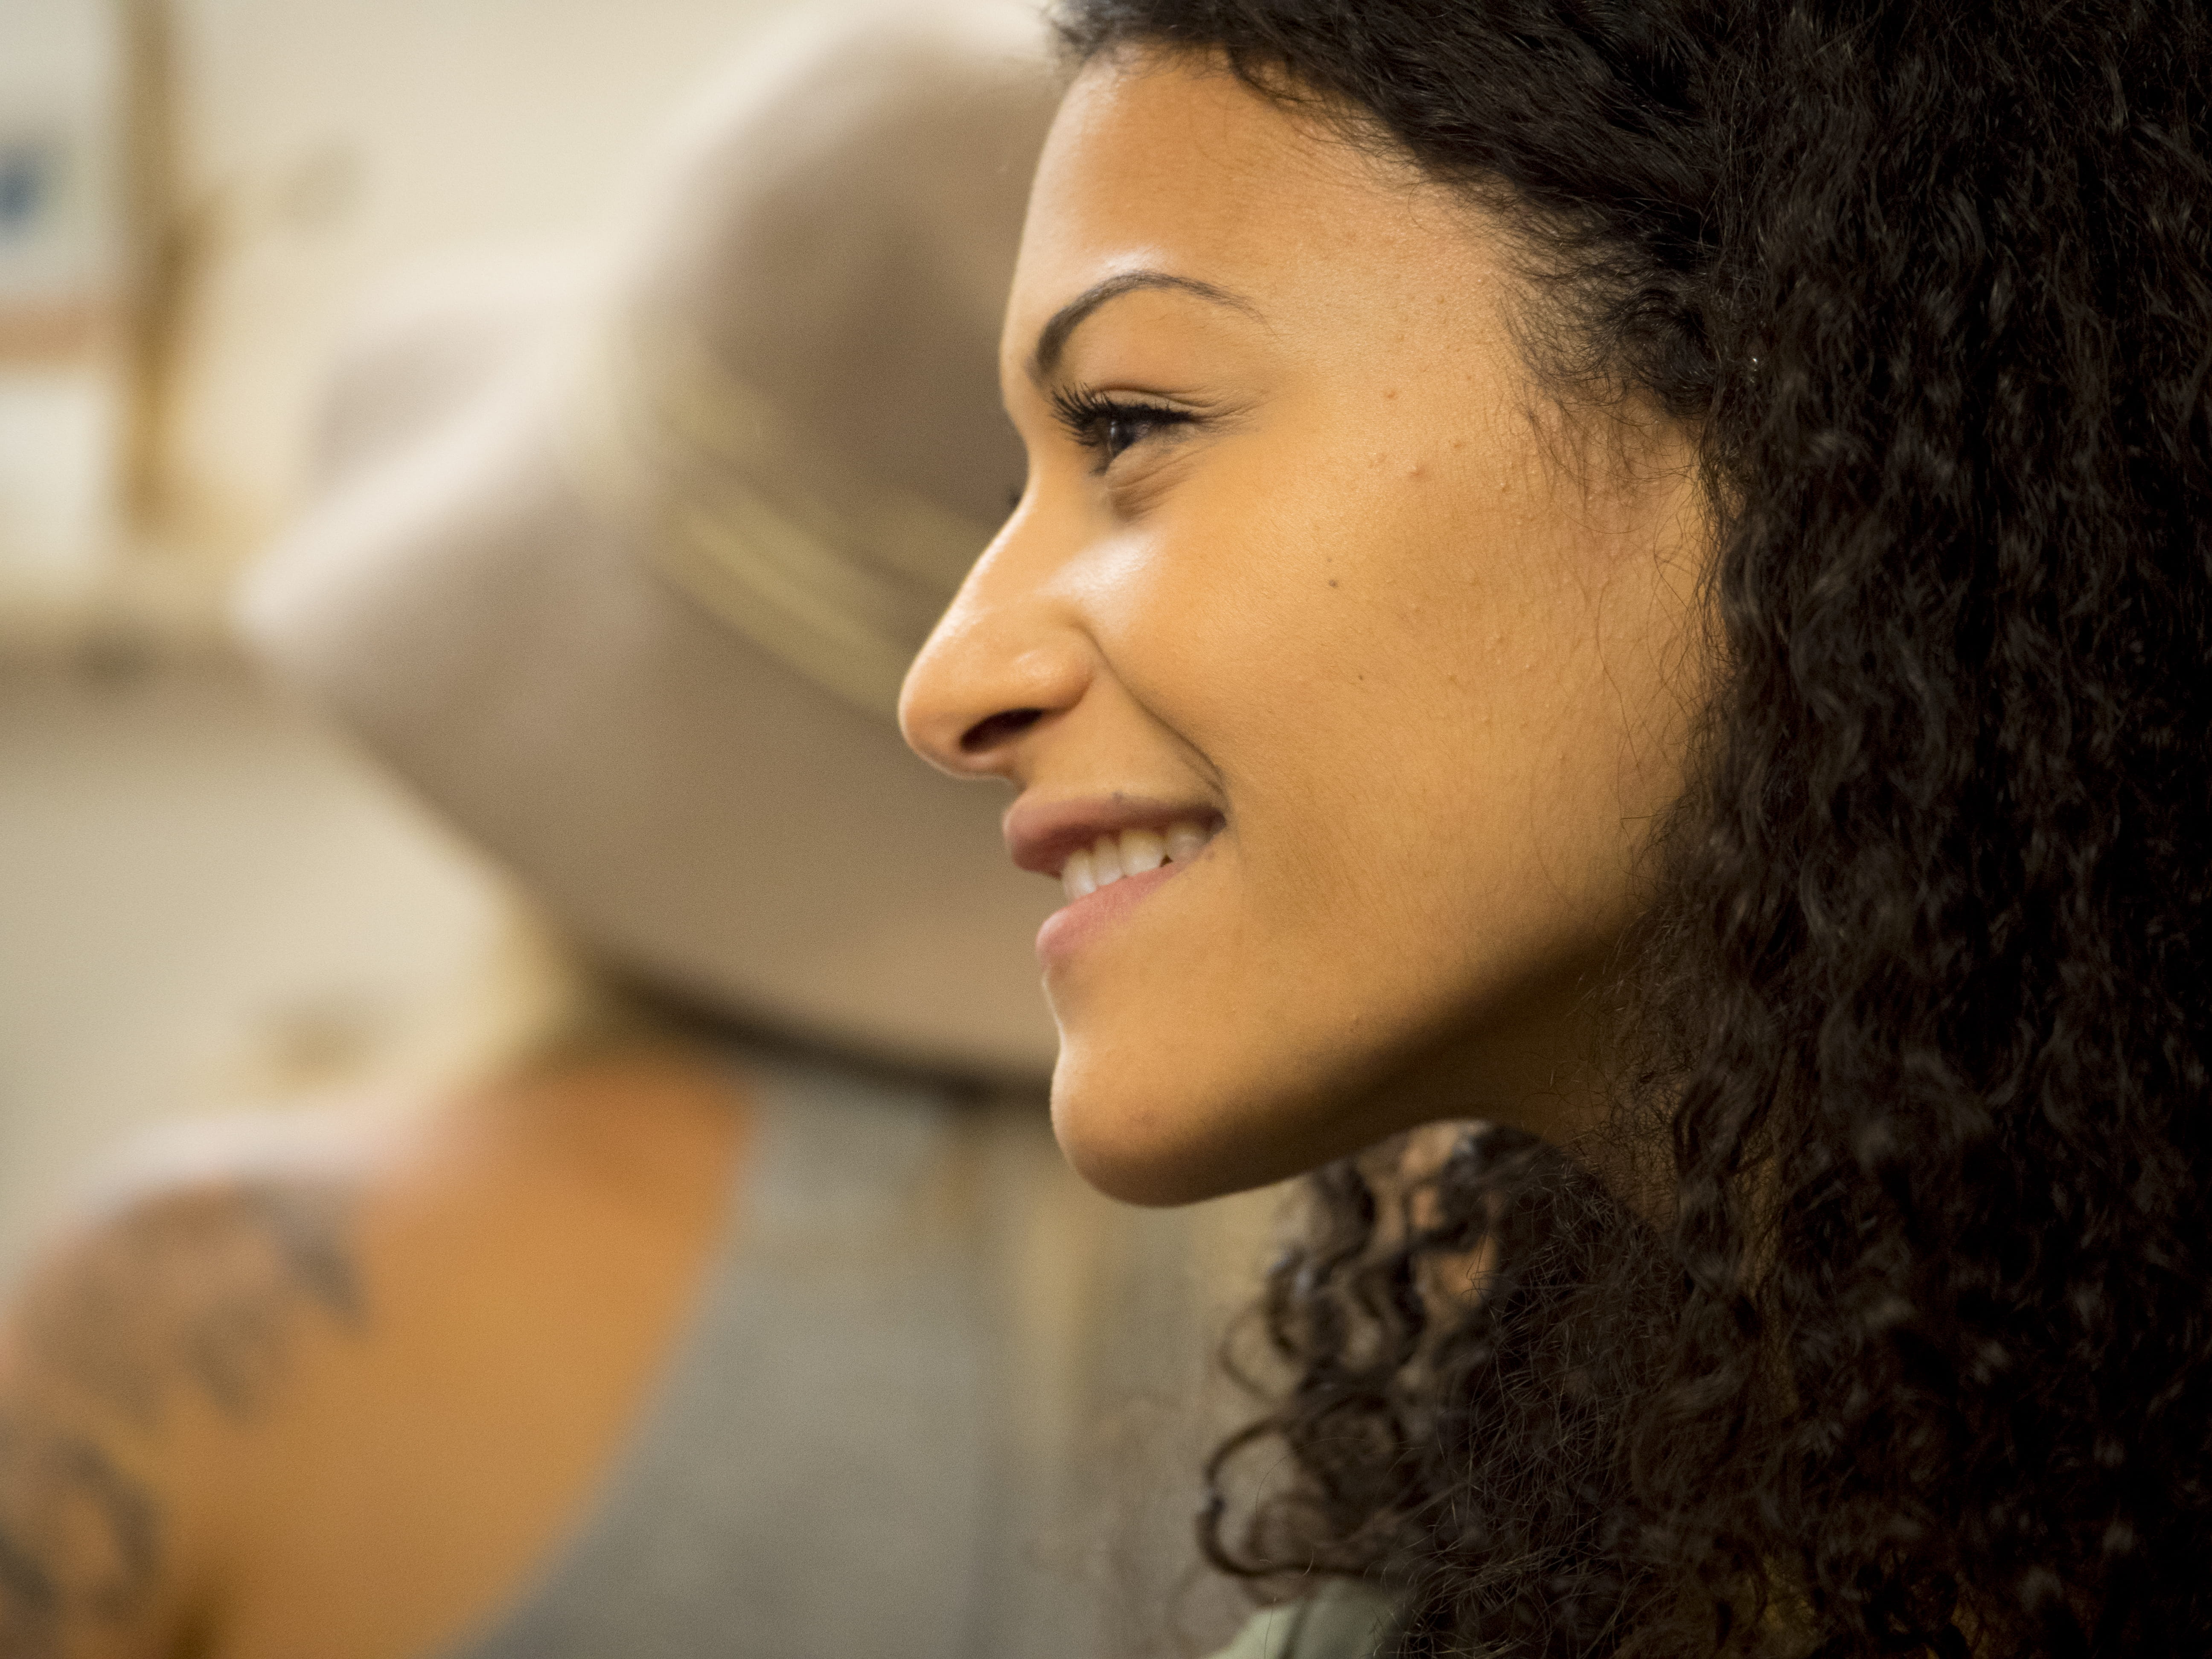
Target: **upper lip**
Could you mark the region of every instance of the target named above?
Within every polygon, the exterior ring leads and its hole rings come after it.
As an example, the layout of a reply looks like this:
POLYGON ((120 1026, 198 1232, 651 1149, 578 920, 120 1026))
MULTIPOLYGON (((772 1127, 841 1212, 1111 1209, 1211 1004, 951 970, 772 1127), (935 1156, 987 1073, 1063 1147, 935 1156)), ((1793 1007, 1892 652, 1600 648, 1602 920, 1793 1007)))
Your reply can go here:
POLYGON ((1118 793, 1109 796, 1083 799, 1018 800, 1006 813, 1001 828, 1014 863, 1025 871, 1058 877, 1072 854, 1092 845, 1101 838, 1135 828, 1163 830, 1177 823, 1194 823, 1212 829, 1219 823, 1221 814, 1209 807, 1118 793))

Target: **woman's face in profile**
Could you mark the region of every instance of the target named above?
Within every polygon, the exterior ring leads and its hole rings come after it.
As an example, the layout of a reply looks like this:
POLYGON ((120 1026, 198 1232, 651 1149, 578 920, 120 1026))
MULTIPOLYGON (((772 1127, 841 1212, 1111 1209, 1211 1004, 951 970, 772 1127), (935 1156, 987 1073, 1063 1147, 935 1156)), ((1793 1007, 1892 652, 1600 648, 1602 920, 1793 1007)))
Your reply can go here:
POLYGON ((1097 63, 1073 87, 1042 158, 1004 338, 1003 392, 1030 457, 1027 491, 912 671, 903 714, 911 741, 942 767, 1015 785, 1006 829, 1013 855, 1070 890, 1038 945, 1062 1037, 1054 1115, 1071 1158, 1104 1190, 1142 1201, 1176 1201, 1279 1177, 1431 1116, 1488 1116, 1561 1133, 1583 1107, 1587 994, 1638 909, 1641 857, 1653 819, 1680 790, 1685 729, 1699 698, 1698 592, 1705 534, 1688 440, 1662 422, 1619 409, 1571 418, 1532 382, 1514 337, 1516 283, 1496 223, 1413 172, 1302 122, 1224 75, 1166 59, 1097 63))

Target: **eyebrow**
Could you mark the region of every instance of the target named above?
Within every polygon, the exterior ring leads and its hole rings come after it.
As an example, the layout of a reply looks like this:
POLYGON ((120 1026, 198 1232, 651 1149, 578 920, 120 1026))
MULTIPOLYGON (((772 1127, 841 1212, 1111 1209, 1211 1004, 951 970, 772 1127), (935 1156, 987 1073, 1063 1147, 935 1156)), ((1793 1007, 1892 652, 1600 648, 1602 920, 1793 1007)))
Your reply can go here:
POLYGON ((1115 299, 1133 292, 1153 289, 1179 290, 1259 319, 1260 313, 1250 302, 1230 292, 1199 280, 1155 270, 1136 270, 1103 279, 1065 306, 1048 321, 1039 333, 1030 366, 1031 380, 1041 384, 1054 377, 1073 333, 1095 312, 1115 299))

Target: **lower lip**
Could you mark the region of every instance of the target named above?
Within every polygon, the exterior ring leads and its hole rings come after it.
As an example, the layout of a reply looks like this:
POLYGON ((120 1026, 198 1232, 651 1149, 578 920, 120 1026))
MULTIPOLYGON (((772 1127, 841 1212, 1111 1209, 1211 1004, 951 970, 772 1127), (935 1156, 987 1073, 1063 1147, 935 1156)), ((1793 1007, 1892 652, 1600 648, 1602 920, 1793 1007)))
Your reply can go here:
POLYGON ((1036 938, 1036 952, 1048 970, 1067 960, 1103 931, 1109 928, 1162 884, 1182 871, 1182 865, 1170 863, 1142 874, 1125 877, 1061 908, 1045 921, 1036 938))

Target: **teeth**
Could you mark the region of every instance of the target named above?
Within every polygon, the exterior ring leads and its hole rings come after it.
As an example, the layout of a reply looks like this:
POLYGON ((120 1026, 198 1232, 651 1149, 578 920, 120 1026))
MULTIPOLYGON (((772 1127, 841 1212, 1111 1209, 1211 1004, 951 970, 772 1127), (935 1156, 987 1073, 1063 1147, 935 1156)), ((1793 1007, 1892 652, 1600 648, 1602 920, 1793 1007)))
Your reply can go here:
POLYGON ((1121 866, 1118 836, 1103 836, 1091 849, 1097 884, 1101 889, 1121 880, 1124 872, 1121 866))
POLYGON ((1097 886, 1091 854, 1086 850, 1071 854, 1063 870, 1062 878, 1066 896, 1072 901, 1089 896, 1097 886))
POLYGON ((1197 857, 1212 838, 1212 831, 1195 822, 1180 821, 1163 830, 1135 829, 1102 837, 1090 848, 1070 854, 1061 875, 1066 898, 1072 902, 1127 876, 1148 873, 1168 863, 1186 863, 1197 857))
POLYGON ((1124 873, 1131 876, 1148 872, 1161 866, 1167 860, 1164 839, 1158 833, 1145 830, 1133 830, 1123 833, 1121 838, 1120 860, 1124 873))

